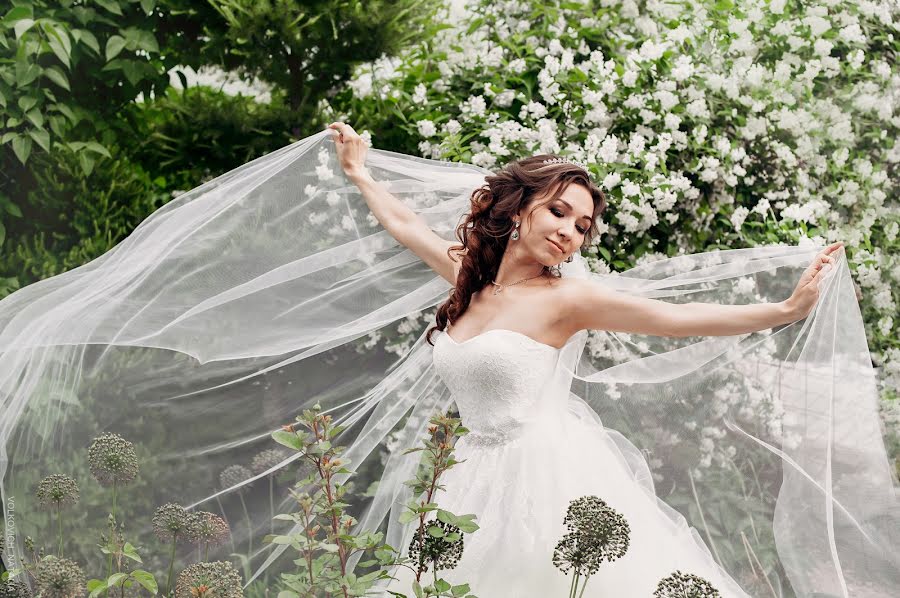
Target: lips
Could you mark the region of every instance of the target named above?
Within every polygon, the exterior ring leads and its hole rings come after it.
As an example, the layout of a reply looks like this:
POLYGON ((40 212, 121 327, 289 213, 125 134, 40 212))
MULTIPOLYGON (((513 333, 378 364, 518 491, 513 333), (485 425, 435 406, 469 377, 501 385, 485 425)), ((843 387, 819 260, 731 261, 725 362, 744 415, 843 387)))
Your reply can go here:
POLYGON ((562 253, 564 252, 563 248, 560 245, 549 239, 547 239, 548 241, 562 253))

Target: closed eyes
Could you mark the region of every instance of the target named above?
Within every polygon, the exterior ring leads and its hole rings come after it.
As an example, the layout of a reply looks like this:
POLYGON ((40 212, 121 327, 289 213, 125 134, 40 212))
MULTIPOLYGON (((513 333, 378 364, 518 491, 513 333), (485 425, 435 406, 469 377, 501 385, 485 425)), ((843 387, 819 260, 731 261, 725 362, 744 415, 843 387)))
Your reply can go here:
MULTIPOLYGON (((562 217, 563 213, 557 208, 553 207, 552 209, 551 207, 551 212, 558 217, 562 217)), ((584 235, 588 231, 584 227, 576 226, 576 228, 579 232, 580 234, 584 235)))

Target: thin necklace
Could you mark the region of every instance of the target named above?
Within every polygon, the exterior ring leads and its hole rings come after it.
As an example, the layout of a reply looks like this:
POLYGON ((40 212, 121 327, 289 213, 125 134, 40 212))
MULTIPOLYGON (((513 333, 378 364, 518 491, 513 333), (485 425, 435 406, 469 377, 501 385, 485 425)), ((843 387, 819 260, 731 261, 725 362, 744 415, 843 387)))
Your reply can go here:
POLYGON ((507 284, 500 284, 495 281, 491 281, 494 286, 498 287, 493 290, 493 295, 498 295, 504 288, 516 285, 538 277, 544 273, 545 267, 536 276, 519 280, 519 281, 507 284))

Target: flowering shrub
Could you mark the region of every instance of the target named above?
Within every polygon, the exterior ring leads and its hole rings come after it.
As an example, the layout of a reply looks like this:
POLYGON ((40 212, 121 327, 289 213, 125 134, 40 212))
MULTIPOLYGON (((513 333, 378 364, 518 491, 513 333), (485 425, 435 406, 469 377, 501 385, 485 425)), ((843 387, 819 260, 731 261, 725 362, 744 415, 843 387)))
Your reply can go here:
POLYGON ((884 417, 896 453, 896 425, 900 418, 900 350, 895 323, 899 286, 897 178, 900 77, 898 73, 897 5, 867 1, 822 0, 790 5, 784 1, 652 2, 601 0, 589 3, 498 1, 476 0, 434 40, 408 50, 403 56, 360 66, 348 86, 321 108, 330 119, 344 119, 377 138, 383 130, 396 140, 398 125, 408 134, 408 147, 389 147, 443 160, 468 161, 494 170, 509 161, 540 152, 558 153, 586 163, 609 197, 610 207, 599 224, 602 233, 584 253, 592 271, 619 271, 666 256, 771 243, 844 242, 860 296, 873 362, 880 367, 884 417))

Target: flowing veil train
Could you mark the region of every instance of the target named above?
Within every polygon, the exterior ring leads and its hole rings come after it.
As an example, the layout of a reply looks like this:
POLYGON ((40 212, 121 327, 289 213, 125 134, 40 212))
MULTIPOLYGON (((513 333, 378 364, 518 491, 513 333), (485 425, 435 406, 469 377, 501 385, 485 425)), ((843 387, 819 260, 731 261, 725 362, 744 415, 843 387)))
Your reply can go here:
MULTIPOLYGON (((153 511, 167 501, 227 515, 235 543, 214 556, 252 550, 252 579, 290 566, 291 547, 261 544, 264 533, 288 533, 291 522, 271 520, 274 513, 291 511, 292 457, 255 458, 276 446, 269 435, 317 402, 347 428, 340 440, 360 481, 380 481, 359 515, 360 529, 383 529, 389 544, 400 547, 408 533, 398 520, 418 458, 399 449, 415 445, 431 415, 452 407, 448 391, 435 373, 423 330, 451 287, 372 219, 357 188, 342 175, 329 131, 323 131, 241 166, 172 200, 145 220, 118 246, 86 265, 22 289, 0 301, 0 468, 3 505, 15 504, 15 529, 7 534, 6 566, 22 561, 25 536, 54 538, 48 519, 37 514, 27 498, 40 478, 58 472, 75 476, 93 507, 66 521, 67 557, 89 560, 106 519, 108 490, 91 484, 86 448, 99 433, 115 432, 134 443, 142 466, 134 481, 118 489, 118 506, 128 533, 149 545, 153 511)), ((571 378, 570 400, 581 417, 602 419, 640 484, 689 520, 719 563, 753 596, 896 596, 900 590, 900 502, 881 433, 874 373, 847 261, 842 256, 824 281, 819 302, 809 318, 776 329, 734 337, 662 338, 597 331, 577 333, 562 350, 556 375, 571 378)), ((768 246, 679 256, 648 263, 617 275, 593 274, 582 257, 563 267, 565 276, 591 276, 618 291, 675 302, 741 303, 784 300, 817 251, 816 247, 768 246)), ((373 175, 448 240, 488 171, 473 165, 441 162, 372 149, 366 164, 373 175)), ((178 558, 187 563, 196 553, 185 549, 178 558)))

